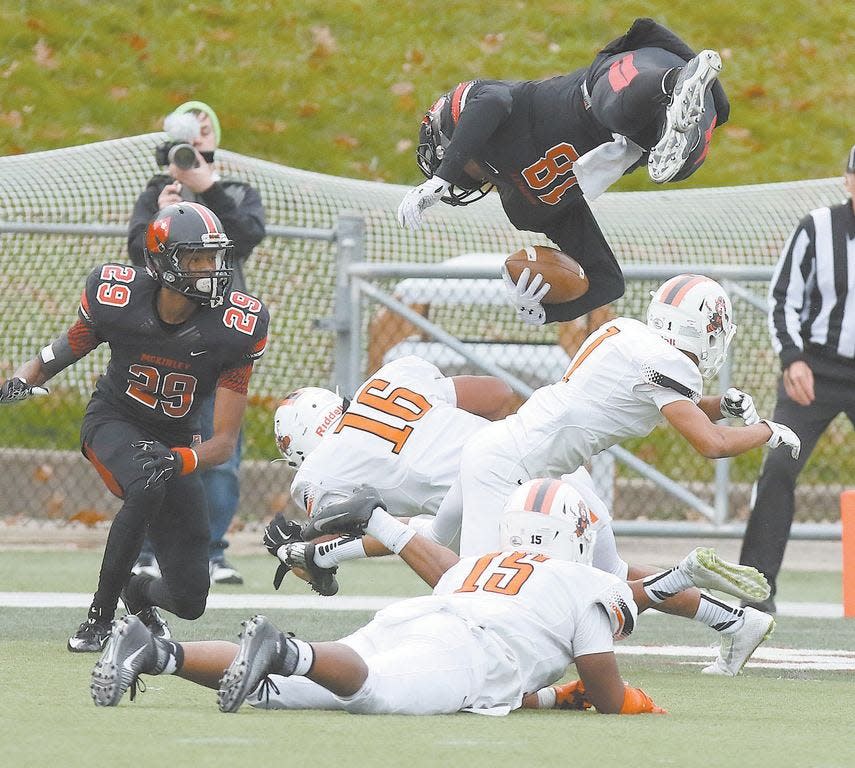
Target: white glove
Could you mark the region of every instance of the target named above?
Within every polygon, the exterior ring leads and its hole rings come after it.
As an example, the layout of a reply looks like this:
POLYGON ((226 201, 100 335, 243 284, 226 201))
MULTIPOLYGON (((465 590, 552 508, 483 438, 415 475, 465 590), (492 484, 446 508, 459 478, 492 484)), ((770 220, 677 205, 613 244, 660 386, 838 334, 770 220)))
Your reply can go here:
POLYGON ((434 175, 421 185, 408 191, 398 208, 397 215, 400 226, 414 230, 420 228, 422 221, 422 212, 429 207, 435 205, 448 190, 452 184, 434 175))
POLYGON ((518 280, 515 284, 504 264, 502 270, 502 275, 508 294, 509 301, 515 308, 522 321, 530 325, 541 325, 545 323, 545 311, 541 303, 542 299, 546 296, 551 287, 550 283, 544 282, 541 274, 535 274, 530 283, 531 271, 527 266, 521 273, 518 280))
POLYGON ((785 425, 764 419, 760 422, 766 424, 772 431, 772 435, 766 443, 766 445, 773 449, 783 445, 789 446, 792 458, 798 459, 800 451, 800 439, 790 428, 785 425))
POLYGON ((745 425, 752 425, 759 422, 759 417, 752 397, 748 394, 736 388, 730 387, 723 395, 720 402, 720 409, 722 416, 738 418, 742 419, 745 425))

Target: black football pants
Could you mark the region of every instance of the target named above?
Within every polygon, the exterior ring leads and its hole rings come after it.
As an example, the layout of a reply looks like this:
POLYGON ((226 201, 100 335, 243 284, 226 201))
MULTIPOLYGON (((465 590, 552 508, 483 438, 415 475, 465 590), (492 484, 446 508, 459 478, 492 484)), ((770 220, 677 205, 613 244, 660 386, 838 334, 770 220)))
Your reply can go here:
MULTIPOLYGON (((770 584, 773 597, 776 592, 776 580, 784 555, 795 511, 795 488, 797 477, 808 460, 818 440, 830 423, 839 413, 844 412, 855 427, 855 367, 843 365, 819 356, 805 354, 805 360, 814 373, 815 402, 808 406, 800 406, 787 396, 782 381, 779 381, 777 402, 772 420, 785 424, 795 431, 801 441, 801 452, 798 460, 792 460, 789 449, 782 447, 768 451, 752 495, 753 503, 740 554, 740 563, 754 566, 765 575, 770 584)), ((850 478, 841 478, 841 482, 847 482, 850 478)))
POLYGON ((182 618, 196 619, 204 612, 209 587, 208 556, 209 536, 207 502, 199 475, 174 476, 158 487, 145 489, 147 477, 133 457, 138 451, 130 443, 153 437, 134 425, 121 420, 104 420, 102 414, 97 423, 87 423, 88 413, 81 429, 84 453, 96 468, 109 489, 124 500, 109 531, 93 605, 109 613, 115 610, 121 590, 129 580, 131 569, 138 555, 146 531, 152 540, 162 572, 162 578, 147 580, 143 585, 143 596, 148 603, 162 607, 182 618))

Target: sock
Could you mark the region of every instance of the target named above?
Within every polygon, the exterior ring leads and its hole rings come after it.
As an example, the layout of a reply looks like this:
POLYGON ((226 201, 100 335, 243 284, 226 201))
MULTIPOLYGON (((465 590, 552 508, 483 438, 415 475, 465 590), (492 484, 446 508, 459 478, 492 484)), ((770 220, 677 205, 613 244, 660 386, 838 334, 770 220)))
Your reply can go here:
POLYGON ((152 675, 163 674, 173 674, 177 672, 182 668, 184 661, 184 652, 183 648, 179 643, 159 637, 152 638, 156 653, 156 657, 152 669, 147 672, 152 675))
POLYGON ((312 646, 306 642, 280 632, 280 639, 277 663, 272 671, 275 674, 304 676, 310 671, 314 661, 314 652, 312 646))
POLYGON ((332 568, 345 561, 367 557, 361 538, 354 539, 347 537, 341 537, 315 545, 314 563, 321 568, 332 568))
POLYGON ((538 709, 551 709, 555 707, 557 695, 555 688, 550 686, 537 690, 538 709))
POLYGON ((115 609, 111 610, 104 607, 97 606, 93 603, 88 610, 87 619, 96 622, 104 622, 108 623, 112 621, 115 613, 115 609))
POLYGON ((726 634, 731 634, 741 629, 744 623, 744 612, 742 608, 725 603, 705 593, 701 593, 700 603, 694 620, 703 623, 717 631, 726 634))
POLYGON ((379 507, 374 510, 366 528, 366 533, 379 541, 389 550, 398 554, 416 534, 415 530, 389 514, 379 507))
POLYGON ((646 577, 642 581, 644 591, 653 603, 659 603, 694 585, 690 578, 677 566, 666 571, 646 577))

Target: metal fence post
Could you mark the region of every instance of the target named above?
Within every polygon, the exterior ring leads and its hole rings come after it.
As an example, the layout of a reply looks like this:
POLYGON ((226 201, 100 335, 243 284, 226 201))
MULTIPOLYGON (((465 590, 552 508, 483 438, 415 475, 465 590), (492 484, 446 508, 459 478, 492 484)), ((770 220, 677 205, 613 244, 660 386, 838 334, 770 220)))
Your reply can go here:
MULTIPOLYGON (((714 469, 715 477, 714 485, 715 489, 714 507, 715 515, 713 521, 715 525, 722 525, 729 519, 730 495, 730 481, 731 461, 730 457, 716 460, 714 469)), ((732 385, 732 359, 728 356, 719 372, 718 380, 722 394, 732 385)))
POLYGON ((335 301, 333 322, 336 335, 334 374, 334 384, 340 387, 345 395, 351 396, 361 382, 361 319, 360 296, 350 276, 350 265, 365 260, 365 223, 362 217, 356 214, 339 214, 336 224, 337 266, 335 301))

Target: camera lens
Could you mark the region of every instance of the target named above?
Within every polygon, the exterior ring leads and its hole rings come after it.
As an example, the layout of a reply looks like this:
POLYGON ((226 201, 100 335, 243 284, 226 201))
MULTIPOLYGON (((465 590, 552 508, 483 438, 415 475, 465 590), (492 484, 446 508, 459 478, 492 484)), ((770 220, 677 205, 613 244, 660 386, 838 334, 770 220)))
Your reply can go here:
POLYGON ((170 149, 169 154, 169 161, 182 169, 188 169, 198 167, 195 150, 190 144, 178 144, 170 149))

